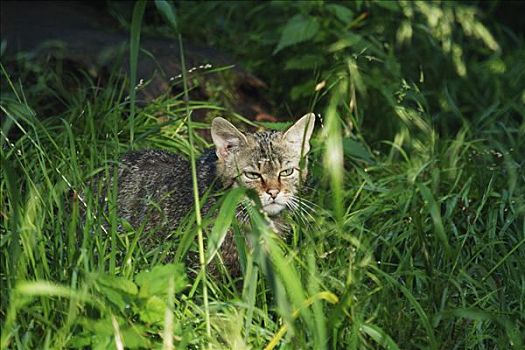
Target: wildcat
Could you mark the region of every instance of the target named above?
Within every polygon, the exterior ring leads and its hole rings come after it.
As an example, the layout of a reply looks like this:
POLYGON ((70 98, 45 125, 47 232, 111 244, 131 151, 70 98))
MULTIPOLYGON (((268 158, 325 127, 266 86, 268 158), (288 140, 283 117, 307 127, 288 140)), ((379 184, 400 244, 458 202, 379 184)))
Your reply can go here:
MULTIPOLYGON (((314 128, 315 115, 311 113, 305 115, 284 132, 270 131, 251 133, 242 132, 225 119, 219 117, 212 120, 211 133, 215 148, 205 151, 197 161, 197 181, 200 196, 211 186, 216 190, 237 187, 252 189, 258 194, 263 210, 272 221, 278 220, 282 210, 298 208, 298 189, 307 176, 306 162, 301 164, 310 148, 309 142, 314 128)), ((181 156, 160 150, 145 150, 125 154, 119 166, 118 175, 118 214, 136 228, 144 225, 145 231, 171 232, 193 208, 194 204, 190 163, 181 156)), ((223 262, 233 276, 240 275, 237 250, 231 231, 226 237, 220 251, 223 262)), ((214 201, 213 196, 203 206, 202 211, 207 212, 214 201)), ((166 239, 165 234, 157 234, 158 239, 166 239)))

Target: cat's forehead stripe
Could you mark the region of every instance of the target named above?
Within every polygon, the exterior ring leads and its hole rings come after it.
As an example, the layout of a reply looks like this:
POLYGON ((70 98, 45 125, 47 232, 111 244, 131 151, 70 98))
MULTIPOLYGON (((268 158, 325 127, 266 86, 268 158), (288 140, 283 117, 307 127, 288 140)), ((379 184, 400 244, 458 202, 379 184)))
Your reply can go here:
POLYGON ((275 160, 280 161, 281 156, 279 152, 275 152, 274 147, 274 143, 281 134, 280 132, 272 131, 267 131, 263 132, 259 132, 254 134, 253 135, 257 141, 257 160, 260 167, 264 162, 269 163, 273 163, 275 160))

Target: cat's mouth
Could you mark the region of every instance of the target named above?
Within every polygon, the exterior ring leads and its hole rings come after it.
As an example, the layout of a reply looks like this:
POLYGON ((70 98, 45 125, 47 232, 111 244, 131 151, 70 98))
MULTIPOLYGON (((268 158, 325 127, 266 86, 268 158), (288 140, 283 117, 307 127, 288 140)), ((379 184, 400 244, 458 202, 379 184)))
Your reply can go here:
POLYGON ((282 210, 286 208, 285 205, 275 202, 273 202, 263 206, 263 209, 268 215, 273 216, 279 214, 282 210))

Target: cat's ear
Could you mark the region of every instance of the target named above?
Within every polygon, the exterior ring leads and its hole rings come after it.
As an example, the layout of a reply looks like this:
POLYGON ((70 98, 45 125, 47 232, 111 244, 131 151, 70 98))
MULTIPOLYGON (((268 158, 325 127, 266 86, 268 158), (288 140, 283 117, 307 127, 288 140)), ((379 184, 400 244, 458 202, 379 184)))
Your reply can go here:
POLYGON ((217 156, 222 159, 228 156, 235 149, 243 144, 246 144, 247 142, 246 136, 239 131, 235 126, 223 118, 217 116, 212 122, 211 129, 211 133, 214 144, 215 144, 217 156))
POLYGON ((296 153, 301 153, 302 148, 302 156, 306 155, 310 149, 310 145, 309 141, 313 132, 315 121, 315 113, 309 113, 302 117, 284 133, 283 138, 298 152, 296 153))

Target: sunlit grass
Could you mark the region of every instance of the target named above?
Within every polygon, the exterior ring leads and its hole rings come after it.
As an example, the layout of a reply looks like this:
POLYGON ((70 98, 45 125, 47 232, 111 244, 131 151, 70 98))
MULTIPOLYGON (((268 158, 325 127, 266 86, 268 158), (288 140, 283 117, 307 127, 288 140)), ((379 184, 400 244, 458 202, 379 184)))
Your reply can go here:
POLYGON ((496 74, 479 63, 467 67, 477 75, 468 80, 451 81, 446 91, 421 91, 421 85, 408 83, 388 97, 395 106, 393 115, 379 115, 380 107, 365 114, 354 105, 364 96, 357 95, 359 80, 346 74, 346 66, 337 83, 326 88, 326 110, 316 110, 324 119, 318 125, 312 142, 310 176, 304 196, 308 201, 305 216, 291 221, 291 232, 286 242, 277 239, 256 206, 249 211, 253 230, 244 233, 250 242, 238 241, 245 277, 237 282, 224 270, 215 278, 197 273, 188 277, 183 271, 187 252, 200 257, 200 265, 215 257, 217 247, 230 225, 235 232, 242 230, 233 218, 236 205, 247 194, 242 190, 230 191, 207 218, 192 215, 166 240, 152 247, 141 240, 148 233, 124 223, 115 215, 114 189, 108 193, 109 211, 89 183, 98 174, 112 175, 112 167, 129 148, 163 148, 193 160, 210 144, 198 133, 210 124, 191 120, 192 111, 204 108, 222 111, 222 106, 175 97, 162 97, 141 108, 126 98, 131 84, 113 79, 100 92, 86 75, 82 89, 64 94, 55 91, 53 83, 60 79, 52 68, 42 69, 49 95, 57 97, 65 107, 52 114, 42 115, 41 89, 9 76, 2 65, 2 112, 0 206, 1 347, 19 349, 78 348, 124 348, 325 349, 455 349, 518 349, 524 347, 525 301, 525 186, 522 156, 525 152, 524 106, 517 79, 523 76, 523 55, 518 52, 499 62, 506 68, 496 74), (377 118, 377 129, 395 125, 392 139, 366 143, 365 118, 377 118), (428 94, 434 94, 441 105, 436 109, 428 94), (209 239, 196 244, 199 230, 209 239))
MULTIPOLYGON (((166 344, 164 317, 172 314, 172 340, 176 347, 212 345, 225 348, 247 346, 272 349, 279 346, 320 348, 334 344, 355 348, 383 346, 389 348, 423 347, 440 348, 462 344, 466 347, 495 346, 503 347, 522 344, 524 294, 519 272, 525 257, 523 182, 516 156, 523 145, 519 138, 520 129, 495 125, 492 134, 508 133, 513 150, 500 138, 497 146, 475 137, 470 129, 464 129, 456 140, 438 140, 426 145, 408 136, 404 142, 416 142, 414 151, 405 158, 393 147, 387 156, 374 156, 371 164, 345 154, 345 172, 330 176, 332 167, 321 166, 325 150, 324 143, 313 142, 310 190, 305 197, 323 209, 310 212, 315 222, 295 221, 288 245, 276 242, 255 210, 255 252, 247 251, 244 287, 226 280, 208 281, 211 336, 207 336, 200 279, 176 287, 185 290, 165 300, 169 293, 140 297, 140 273, 162 265, 166 250, 177 250, 178 243, 187 232, 194 238, 196 225, 187 225, 159 248, 148 251, 136 238, 143 233, 127 228, 113 232, 117 241, 112 242, 102 223, 119 219, 97 215, 98 200, 85 191, 88 179, 114 163, 127 148, 129 134, 122 104, 103 95, 84 102, 84 106, 73 105, 59 118, 38 119, 29 106, 29 102, 16 99, 14 92, 3 95, 2 108, 8 121, 3 127, 2 170, 2 347, 15 348, 77 347, 86 344, 115 347, 118 327, 120 341, 128 347, 166 344), (110 106, 102 123, 97 119, 104 106, 110 106), (15 129, 20 136, 7 142, 6 136, 15 129), (167 315, 164 304, 169 300, 174 301, 167 315), (74 194, 85 193, 82 203, 74 194)), ((136 109, 136 147, 160 147, 188 154, 187 131, 184 111, 168 112, 169 120, 161 129, 152 117, 152 109, 169 110, 177 101, 162 98, 152 106, 136 109)), ((328 128, 315 138, 329 140, 338 129, 328 128)), ((207 146, 198 136, 194 140, 197 151, 207 146)), ((333 109, 331 117, 344 124, 341 113, 333 109)), ((175 262, 185 261, 180 252, 175 262)))

